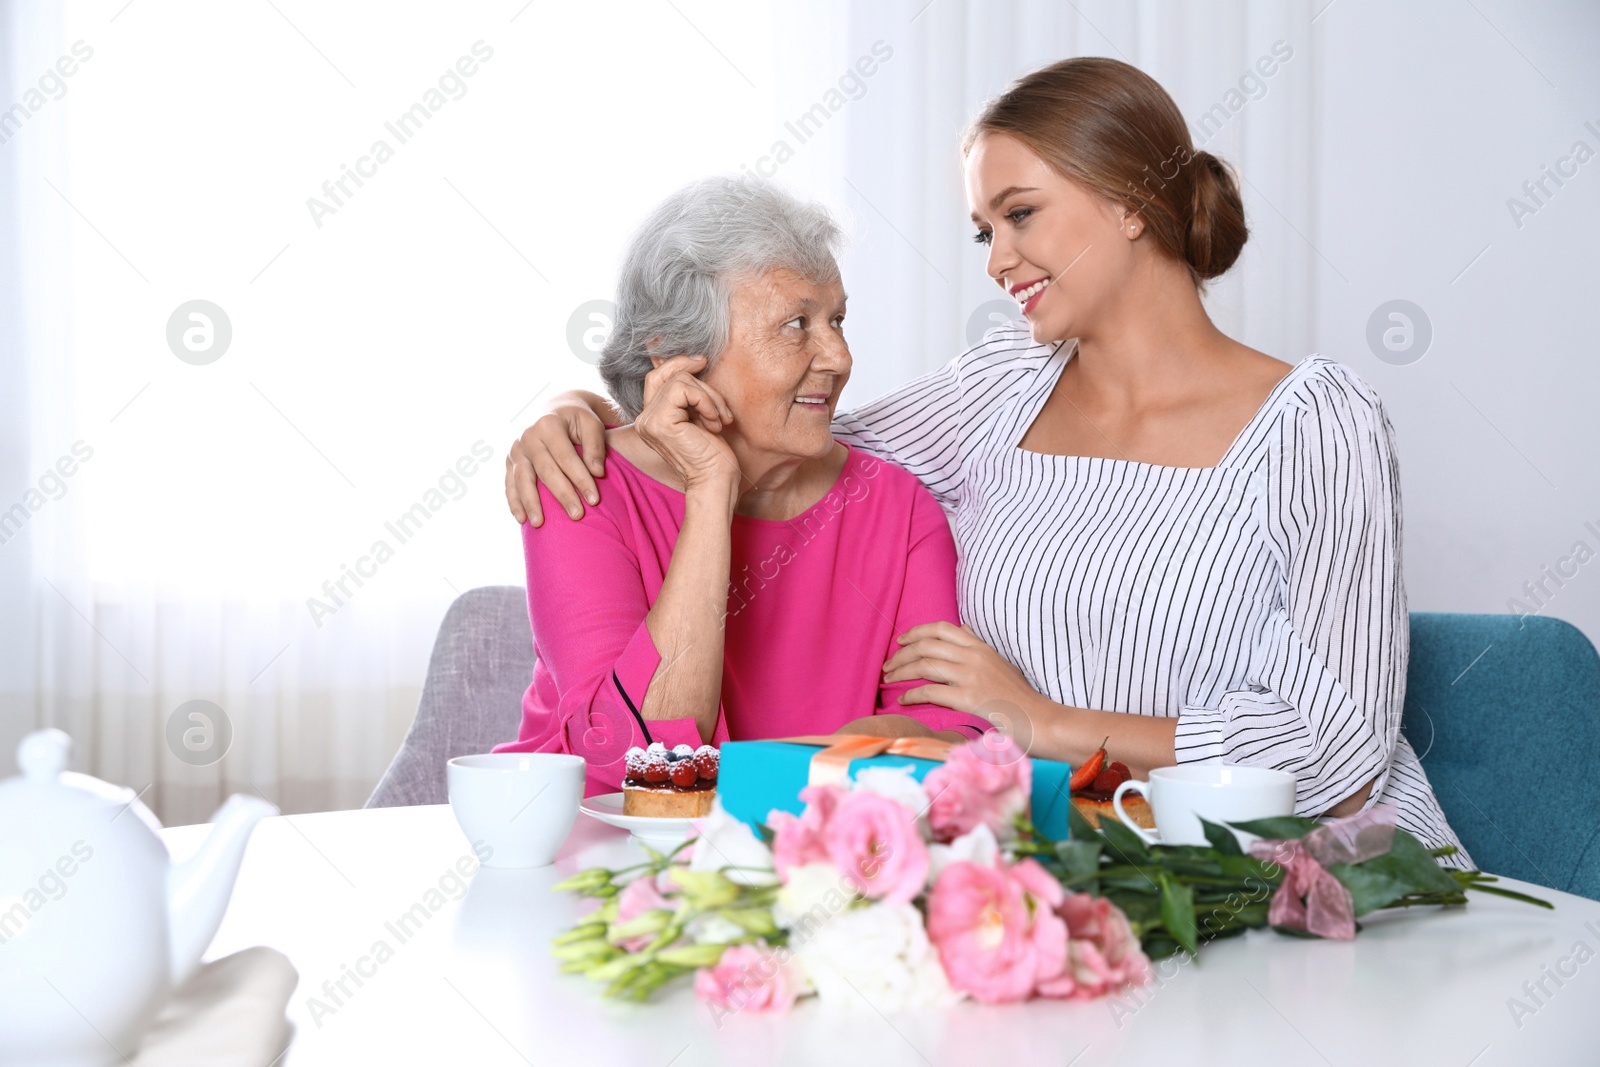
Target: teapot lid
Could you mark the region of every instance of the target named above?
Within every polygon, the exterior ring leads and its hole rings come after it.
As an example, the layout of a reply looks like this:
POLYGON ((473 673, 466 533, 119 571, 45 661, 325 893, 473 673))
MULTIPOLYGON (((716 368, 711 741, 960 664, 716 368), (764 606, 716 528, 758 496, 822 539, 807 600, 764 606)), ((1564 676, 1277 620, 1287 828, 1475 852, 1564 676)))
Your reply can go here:
POLYGON ((17 762, 24 778, 34 782, 55 783, 67 766, 71 748, 71 739, 65 732, 54 728, 32 732, 24 737, 17 749, 17 762))
POLYGON ((107 825, 106 811, 131 809, 134 820, 112 819, 113 826, 142 824, 152 835, 159 832, 160 824, 131 788, 116 786, 88 775, 67 770, 72 747, 71 737, 61 730, 49 728, 28 733, 18 745, 16 759, 22 775, 0 781, 0 827, 15 831, 22 826, 42 828, 45 823, 60 827, 93 818, 90 828, 101 829, 107 825))

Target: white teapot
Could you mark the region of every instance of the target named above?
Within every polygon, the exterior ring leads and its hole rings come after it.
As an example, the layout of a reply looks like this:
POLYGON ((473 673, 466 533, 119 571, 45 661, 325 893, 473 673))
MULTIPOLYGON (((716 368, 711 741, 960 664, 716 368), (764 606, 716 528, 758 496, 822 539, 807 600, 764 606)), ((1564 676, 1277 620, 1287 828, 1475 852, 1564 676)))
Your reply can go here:
POLYGON ((250 834, 258 820, 278 810, 263 799, 234 794, 212 817, 214 826, 198 854, 175 866, 157 833, 161 825, 131 790, 66 770, 72 741, 60 730, 46 729, 25 736, 16 755, 23 776, 0 781, 0 1063, 10 1067, 94 1067, 127 1062, 170 992, 194 970, 222 920, 250 834))

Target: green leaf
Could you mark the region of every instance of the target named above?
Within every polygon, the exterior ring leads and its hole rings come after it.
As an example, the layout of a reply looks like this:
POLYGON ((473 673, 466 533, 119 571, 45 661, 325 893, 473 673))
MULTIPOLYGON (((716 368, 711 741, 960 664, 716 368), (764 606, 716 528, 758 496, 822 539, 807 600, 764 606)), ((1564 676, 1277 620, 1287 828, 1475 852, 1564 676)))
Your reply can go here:
POLYGON ((1105 895, 1124 913, 1131 925, 1148 927, 1161 922, 1160 899, 1154 895, 1109 893, 1105 895))
POLYGON ((1151 849, 1152 861, 1172 873, 1183 876, 1185 880, 1199 882, 1223 880, 1223 869, 1216 851, 1208 848, 1196 848, 1188 846, 1157 846, 1151 849))
POLYGON ((1293 816, 1281 816, 1238 822, 1232 822, 1227 825, 1264 838, 1278 840, 1287 840, 1298 839, 1317 827, 1319 823, 1317 819, 1293 816))
POLYGON ((1269 906, 1266 901, 1245 903, 1237 906, 1227 904, 1198 909, 1196 919, 1198 934, 1202 942, 1238 935, 1249 929, 1266 928, 1269 906))
POLYGON ((1128 873, 1120 875, 1102 874, 1100 881, 1104 894, 1110 896, 1119 892, 1149 896, 1153 899, 1159 896, 1158 870, 1154 868, 1139 868, 1130 867, 1124 868, 1128 873))
POLYGON ((1142 941, 1141 947, 1148 959, 1155 961, 1175 955, 1181 947, 1177 942, 1159 932, 1154 932, 1142 941))
POLYGON ((1330 864, 1326 869, 1351 892, 1354 915, 1359 916, 1417 895, 1425 897, 1438 895, 1459 900, 1460 885, 1450 873, 1439 866, 1428 850, 1412 834, 1397 828, 1390 851, 1357 864, 1330 864))
POLYGON ((1067 809, 1070 839, 1093 840, 1100 840, 1100 833, 1091 822, 1078 810, 1076 806, 1069 803, 1067 809))
POLYGON ((1192 955, 1198 952, 1196 920, 1191 889, 1163 873, 1159 879, 1161 891, 1160 917, 1169 934, 1186 950, 1192 955))
POLYGON ((1201 823, 1205 836, 1215 850, 1225 856, 1239 856, 1243 854, 1235 835, 1225 827, 1200 818, 1201 823))
POLYGON ((1553 910, 1554 906, 1551 902, 1512 890, 1474 880, 1466 884, 1465 888, 1479 892, 1488 893, 1553 910))
POLYGON ((1389 855, 1398 858, 1415 877, 1418 889, 1425 891, 1432 891, 1449 893, 1456 892, 1459 888, 1454 879, 1437 861, 1420 841, 1406 830, 1397 828, 1389 855))
POLYGON ((1075 838, 1056 843, 1055 854, 1058 866, 1057 877, 1064 880, 1094 873, 1099 870, 1102 845, 1098 839, 1075 838))
POLYGON ((1237 879, 1241 884, 1241 889, 1247 893, 1261 892, 1261 883, 1275 887, 1282 879, 1284 872, 1280 866, 1248 856, 1221 857, 1218 862, 1225 876, 1237 879))
POLYGON ((1359 916, 1387 906, 1410 892, 1411 880, 1405 872, 1396 869, 1397 865, 1384 856, 1375 858, 1359 865, 1333 864, 1325 868, 1351 892, 1353 914, 1359 916))
POLYGON ((1107 818, 1101 822, 1100 832, 1114 857, 1119 857, 1127 862, 1137 862, 1148 863, 1151 857, 1149 848, 1135 832, 1120 821, 1107 818))

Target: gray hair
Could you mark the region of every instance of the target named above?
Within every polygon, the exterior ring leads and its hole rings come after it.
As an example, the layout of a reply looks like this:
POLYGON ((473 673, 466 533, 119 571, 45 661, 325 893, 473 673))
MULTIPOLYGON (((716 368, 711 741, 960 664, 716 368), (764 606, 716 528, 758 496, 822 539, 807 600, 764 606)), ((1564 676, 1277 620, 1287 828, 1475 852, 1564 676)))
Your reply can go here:
POLYGON ((816 281, 831 282, 840 276, 833 252, 841 238, 840 229, 822 205, 800 200, 771 181, 747 175, 701 179, 671 194, 651 213, 632 237, 620 272, 614 327, 601 353, 599 371, 615 403, 631 421, 643 407, 644 379, 652 368, 651 356, 706 354, 708 368, 729 342, 729 295, 739 281, 785 267, 816 281))

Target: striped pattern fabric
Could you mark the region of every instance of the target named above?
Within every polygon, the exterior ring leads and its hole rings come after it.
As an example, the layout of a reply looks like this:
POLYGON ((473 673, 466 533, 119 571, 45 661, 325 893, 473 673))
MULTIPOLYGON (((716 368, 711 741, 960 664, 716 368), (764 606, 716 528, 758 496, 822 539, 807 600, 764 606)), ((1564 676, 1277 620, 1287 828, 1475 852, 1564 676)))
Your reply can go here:
MULTIPOLYGON (((1349 368, 1320 356, 1306 357, 1281 381, 1214 468, 1176 468, 1108 458, 1038 454, 1018 447, 1076 348, 1071 342, 1040 346, 1020 327, 999 327, 954 361, 861 408, 837 416, 834 435, 848 444, 897 463, 917 476, 955 517, 961 617, 1049 699, 1070 706, 1175 718, 1178 762, 1223 761, 1284 769, 1297 776, 1297 814, 1317 815, 1376 777, 1373 799, 1397 805, 1400 824, 1430 846, 1461 845, 1447 823, 1415 753, 1400 731, 1410 630, 1402 570, 1400 487, 1391 426, 1377 394, 1349 368)), ((1462 851, 1446 863, 1472 865, 1462 851)))

